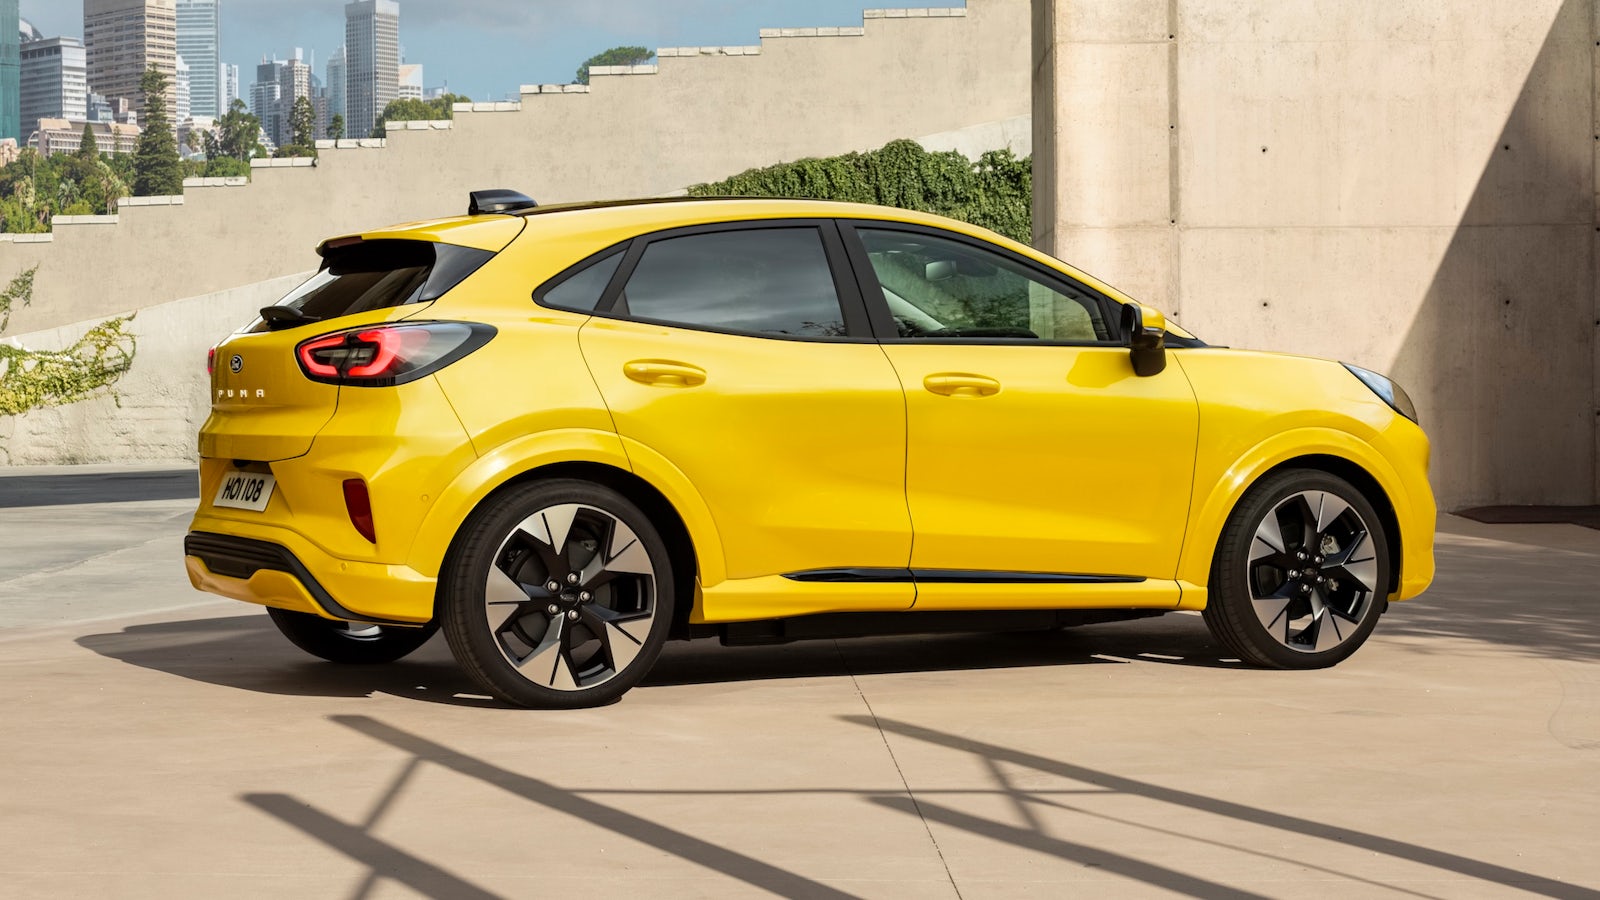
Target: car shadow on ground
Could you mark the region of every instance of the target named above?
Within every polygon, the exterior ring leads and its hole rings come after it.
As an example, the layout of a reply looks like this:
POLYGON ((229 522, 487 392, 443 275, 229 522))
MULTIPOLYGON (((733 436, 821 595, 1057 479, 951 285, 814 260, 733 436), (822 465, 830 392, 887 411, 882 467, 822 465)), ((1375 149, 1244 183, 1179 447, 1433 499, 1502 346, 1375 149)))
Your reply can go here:
MULTIPOLYGON (((1232 668, 1240 663, 1222 656, 1197 616, 1175 616, 1040 632, 958 634, 815 640, 770 646, 723 647, 716 639, 669 643, 641 687, 877 674, 1138 662, 1232 668)), ((356 697, 381 694, 455 705, 496 706, 457 667, 443 638, 439 636, 399 663, 371 666, 334 665, 310 657, 287 643, 263 613, 132 625, 117 631, 80 636, 75 642, 94 653, 140 667, 224 687, 281 695, 356 697)))

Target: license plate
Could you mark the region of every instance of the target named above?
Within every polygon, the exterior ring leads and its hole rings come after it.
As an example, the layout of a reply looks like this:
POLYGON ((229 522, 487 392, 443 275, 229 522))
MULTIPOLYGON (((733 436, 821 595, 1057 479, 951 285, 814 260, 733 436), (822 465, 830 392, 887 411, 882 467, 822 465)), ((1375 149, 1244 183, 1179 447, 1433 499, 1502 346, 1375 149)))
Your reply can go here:
POLYGON ((263 474, 230 470, 225 474, 221 485, 213 501, 214 506, 240 509, 259 512, 265 510, 275 487, 275 477, 270 474, 263 474))

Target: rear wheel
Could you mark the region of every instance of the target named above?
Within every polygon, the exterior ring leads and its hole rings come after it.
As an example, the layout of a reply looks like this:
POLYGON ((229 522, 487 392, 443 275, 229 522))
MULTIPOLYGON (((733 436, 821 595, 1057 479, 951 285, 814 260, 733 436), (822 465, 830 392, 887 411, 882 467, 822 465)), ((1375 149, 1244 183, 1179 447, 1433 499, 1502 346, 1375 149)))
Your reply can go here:
POLYGON ((276 627, 295 645, 306 652, 331 662, 347 664, 382 664, 397 661, 419 648, 430 639, 437 630, 437 625, 433 623, 420 627, 381 626, 367 623, 344 622, 327 619, 311 614, 268 607, 268 613, 276 627))
POLYGON ((1270 475, 1248 491, 1229 520, 1219 544, 1204 619, 1214 635, 1248 664, 1272 668, 1309 669, 1331 666, 1350 656, 1369 636, 1386 604, 1390 559, 1382 522, 1368 500, 1346 481, 1327 473, 1311 470, 1288 470, 1270 475))
POLYGON ((640 680, 653 665, 670 629, 674 599, 672 570, 665 544, 648 518, 629 500, 610 488, 578 480, 553 480, 514 487, 496 496, 467 522, 444 573, 441 613, 445 634, 459 663, 486 691, 507 702, 526 707, 579 708, 611 703, 640 680))

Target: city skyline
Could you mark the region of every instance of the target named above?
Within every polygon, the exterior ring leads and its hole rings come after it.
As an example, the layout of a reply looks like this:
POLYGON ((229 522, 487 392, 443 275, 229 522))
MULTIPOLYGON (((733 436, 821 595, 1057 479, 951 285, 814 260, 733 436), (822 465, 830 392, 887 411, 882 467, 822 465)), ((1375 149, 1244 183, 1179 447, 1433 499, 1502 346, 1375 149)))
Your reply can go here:
MULTIPOLYGON (((537 4, 519 0, 401 0, 400 40, 406 62, 426 64, 427 88, 444 86, 478 100, 516 99, 520 83, 567 83, 583 60, 612 46, 646 46, 755 45, 762 27, 860 25, 862 9, 896 4, 873 0, 683 0, 542 0, 537 4)), ((221 62, 250 70, 260 59, 301 47, 321 61, 329 58, 345 40, 344 0, 220 0, 221 62)), ((82 0, 20 0, 21 16, 47 36, 83 37, 82 0)), ((917 6, 962 6, 960 0, 917 0, 917 6)))

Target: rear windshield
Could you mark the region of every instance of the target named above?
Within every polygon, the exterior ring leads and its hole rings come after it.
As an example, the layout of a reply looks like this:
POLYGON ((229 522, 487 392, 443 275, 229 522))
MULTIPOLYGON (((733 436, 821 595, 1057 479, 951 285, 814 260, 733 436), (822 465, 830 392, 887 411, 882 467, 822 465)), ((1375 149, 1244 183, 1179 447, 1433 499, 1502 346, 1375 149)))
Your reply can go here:
POLYGON ((450 290, 494 256, 494 252, 426 241, 379 240, 326 249, 322 269, 275 305, 296 311, 306 321, 318 321, 409 304, 433 301, 450 290))

